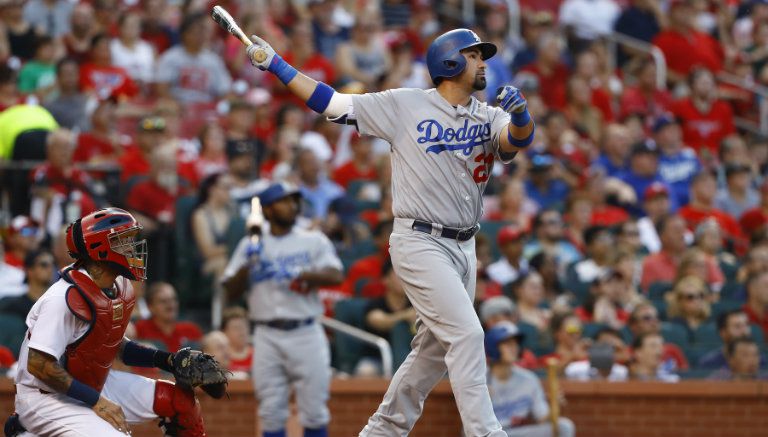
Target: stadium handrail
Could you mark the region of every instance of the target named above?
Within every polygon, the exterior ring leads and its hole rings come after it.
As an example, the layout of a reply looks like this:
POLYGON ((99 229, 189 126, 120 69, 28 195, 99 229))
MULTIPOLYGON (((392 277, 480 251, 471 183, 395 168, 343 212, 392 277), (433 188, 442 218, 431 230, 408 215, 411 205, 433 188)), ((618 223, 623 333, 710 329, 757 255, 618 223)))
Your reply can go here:
POLYGON ((734 117, 734 121, 739 127, 764 135, 768 134, 768 87, 758 84, 753 81, 745 81, 740 77, 728 72, 724 71, 717 73, 716 77, 718 81, 731 85, 750 92, 757 97, 759 118, 758 124, 755 128, 749 120, 737 117, 734 117))
POLYGON ((353 337, 361 341, 372 345, 378 348, 380 352, 382 361, 382 372, 384 378, 391 378, 393 365, 393 356, 391 347, 388 341, 381 337, 377 336, 358 328, 335 319, 323 316, 319 321, 326 327, 353 337))
POLYGON ((660 48, 645 41, 617 32, 613 32, 603 36, 609 42, 609 59, 611 71, 615 70, 616 66, 616 45, 620 44, 636 50, 648 53, 653 59, 656 66, 656 85, 658 90, 666 89, 667 73, 667 67, 664 55, 660 48))

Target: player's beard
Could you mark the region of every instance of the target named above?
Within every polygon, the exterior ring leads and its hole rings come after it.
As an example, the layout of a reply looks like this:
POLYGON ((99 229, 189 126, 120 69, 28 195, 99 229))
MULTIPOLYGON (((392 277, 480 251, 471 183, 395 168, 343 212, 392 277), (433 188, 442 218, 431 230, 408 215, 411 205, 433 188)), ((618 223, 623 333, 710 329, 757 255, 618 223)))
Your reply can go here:
POLYGON ((485 75, 476 75, 472 86, 474 90, 479 91, 486 89, 487 83, 485 75))
POLYGON ((288 216, 282 217, 278 215, 274 218, 274 222, 279 226, 285 229, 292 229, 296 222, 297 216, 296 214, 292 214, 288 216))

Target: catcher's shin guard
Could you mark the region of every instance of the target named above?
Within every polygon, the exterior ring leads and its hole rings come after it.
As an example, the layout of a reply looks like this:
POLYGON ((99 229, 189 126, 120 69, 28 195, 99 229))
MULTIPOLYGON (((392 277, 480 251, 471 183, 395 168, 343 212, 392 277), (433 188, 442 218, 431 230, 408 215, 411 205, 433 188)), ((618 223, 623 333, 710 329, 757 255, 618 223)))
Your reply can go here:
POLYGON ((167 437, 206 437, 200 405, 195 396, 193 391, 179 387, 169 381, 156 380, 153 407, 153 411, 164 419, 159 423, 167 437))

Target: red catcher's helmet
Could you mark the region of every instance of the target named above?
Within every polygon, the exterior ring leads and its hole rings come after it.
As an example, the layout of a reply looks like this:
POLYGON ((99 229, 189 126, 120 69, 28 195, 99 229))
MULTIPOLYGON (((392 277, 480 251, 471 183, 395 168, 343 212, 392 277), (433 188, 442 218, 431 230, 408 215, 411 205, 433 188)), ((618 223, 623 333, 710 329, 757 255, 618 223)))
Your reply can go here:
POLYGON ((77 220, 68 226, 66 233, 66 242, 70 256, 80 261, 85 261, 89 260, 109 263, 120 275, 129 279, 142 281, 146 279, 146 265, 147 251, 146 240, 134 241, 142 227, 130 213, 122 209, 111 207, 95 211, 77 220))

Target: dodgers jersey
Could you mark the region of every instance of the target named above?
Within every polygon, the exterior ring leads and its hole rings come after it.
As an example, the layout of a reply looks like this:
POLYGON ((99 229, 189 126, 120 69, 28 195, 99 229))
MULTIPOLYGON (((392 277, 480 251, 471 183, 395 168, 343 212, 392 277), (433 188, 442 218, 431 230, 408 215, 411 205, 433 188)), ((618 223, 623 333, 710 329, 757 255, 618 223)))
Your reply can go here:
POLYGON ((302 271, 309 270, 313 271, 328 268, 343 270, 343 265, 329 239, 319 231, 299 229, 296 225, 287 235, 275 236, 266 231, 261 238, 262 248, 260 254, 255 256, 258 262, 251 264, 247 256, 248 248, 251 243, 248 236, 241 239, 226 268, 223 277, 228 278, 233 276, 244 266, 249 264, 250 291, 248 297, 249 317, 254 321, 268 321, 276 319, 303 319, 321 316, 325 310, 317 292, 302 294, 290 290, 290 284, 302 271))
POLYGON ((549 416, 549 409, 541 383, 536 375, 529 370, 514 366, 510 377, 504 381, 497 379, 489 370, 487 381, 495 415, 504 428, 514 427, 524 423, 531 415, 537 422, 549 416))
POLYGON ((347 123, 356 124, 359 132, 386 140, 391 144, 393 210, 395 217, 422 220, 451 227, 465 228, 474 226, 483 215, 482 196, 496 158, 502 158, 499 154, 499 139, 510 120, 510 114, 471 97, 468 106, 452 106, 434 88, 429 90, 401 88, 387 91, 352 96, 352 107, 346 118, 347 123))

